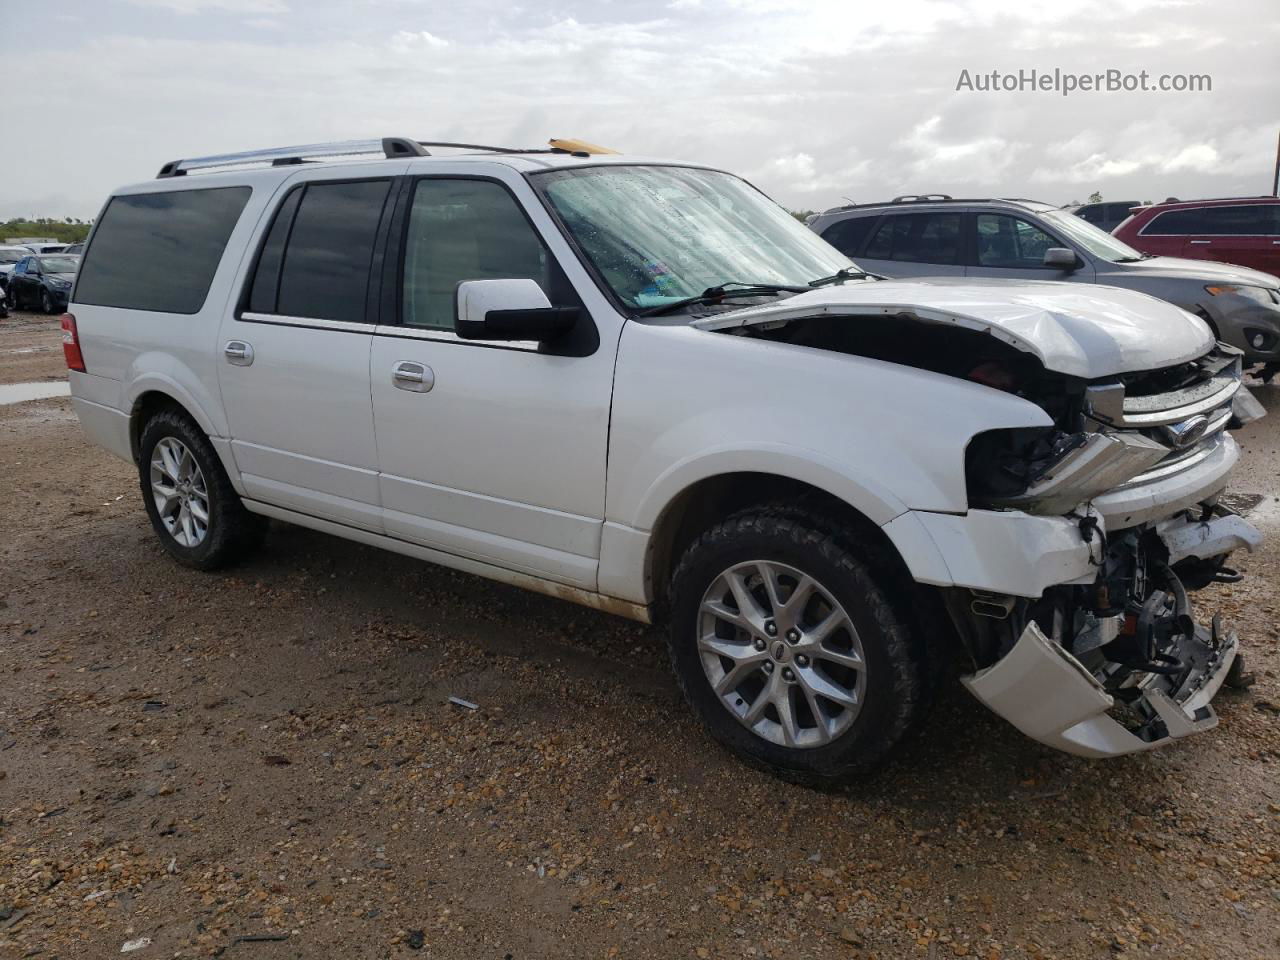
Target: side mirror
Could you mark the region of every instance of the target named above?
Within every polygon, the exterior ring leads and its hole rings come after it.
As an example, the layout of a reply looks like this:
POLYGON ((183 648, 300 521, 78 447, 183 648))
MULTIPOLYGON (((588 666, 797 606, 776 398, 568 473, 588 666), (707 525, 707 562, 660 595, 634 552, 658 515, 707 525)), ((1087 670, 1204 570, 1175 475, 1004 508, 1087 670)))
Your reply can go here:
POLYGON ((1043 259, 1043 264, 1047 267, 1070 271, 1077 269, 1080 265, 1076 254, 1071 249, 1060 247, 1051 247, 1046 250, 1043 259))
POLYGON ((552 307, 546 295, 534 280, 528 279, 463 280, 456 288, 455 315, 455 332, 461 339, 501 341, 546 341, 562 336, 573 328, 579 313, 576 307, 560 308, 552 307))

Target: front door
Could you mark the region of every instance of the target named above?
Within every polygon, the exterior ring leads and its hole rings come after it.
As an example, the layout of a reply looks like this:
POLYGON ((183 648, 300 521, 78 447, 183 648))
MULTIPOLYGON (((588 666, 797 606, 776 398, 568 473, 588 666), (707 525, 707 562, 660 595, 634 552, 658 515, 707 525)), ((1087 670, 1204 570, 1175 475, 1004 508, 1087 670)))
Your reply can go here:
POLYGON ((553 229, 526 182, 514 173, 509 180, 435 176, 416 179, 408 186, 397 321, 378 328, 373 340, 370 371, 386 533, 442 551, 591 590, 595 586, 604 503, 608 421, 616 336, 600 340, 589 313, 582 311, 572 349, 549 350, 532 343, 486 343, 463 341, 454 334, 455 287, 464 280, 533 278, 555 306, 583 306, 531 218, 553 229))
POLYGON ((247 497, 344 524, 381 532, 376 450, 369 385, 369 356, 377 304, 377 285, 370 282, 375 249, 383 232, 383 216, 390 210, 393 181, 381 165, 376 176, 339 181, 300 182, 292 186, 279 204, 250 277, 248 294, 223 321, 218 346, 219 380, 235 458, 247 497))

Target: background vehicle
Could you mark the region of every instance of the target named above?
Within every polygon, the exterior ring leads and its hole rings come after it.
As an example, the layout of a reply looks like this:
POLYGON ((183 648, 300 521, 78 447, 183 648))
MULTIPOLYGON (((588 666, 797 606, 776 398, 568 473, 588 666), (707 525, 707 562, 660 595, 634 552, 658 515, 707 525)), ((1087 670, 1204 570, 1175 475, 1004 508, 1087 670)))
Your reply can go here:
MULTIPOLYGON (((1050 205, 1027 200, 960 200, 935 198, 834 208, 815 217, 810 227, 869 271, 892 277, 948 276, 953 277, 1059 280, 1102 284, 1137 290, 1175 304, 1205 320, 1220 339, 1244 351, 1247 362, 1274 364, 1280 360, 1280 278, 1244 267, 1141 253, 1122 240, 1050 205)), ((1145 218, 1154 206, 1138 215, 1145 218)))
POLYGON ((85 244, 79 242, 67 245, 62 252, 69 255, 74 255, 78 256, 83 254, 85 244))
POLYGON ((1245 198, 1187 201, 1168 201, 1140 209, 1115 230, 1115 235, 1140 251, 1159 256, 1176 256, 1234 264, 1280 275, 1280 198, 1274 197, 1245 198))
POLYGON ((51 254, 39 256, 28 256, 18 262, 9 276, 8 299, 13 309, 38 309, 46 313, 61 311, 66 308, 79 264, 79 258, 62 254, 51 254))
POLYGON ((167 552, 198 570, 229 563, 261 540, 264 517, 277 518, 646 621, 669 610, 670 655, 680 687, 712 733, 737 753, 786 776, 826 784, 854 779, 881 761, 922 714, 953 648, 963 652, 970 691, 1029 735, 1072 753, 1106 757, 1150 748, 1214 725, 1209 701, 1236 661, 1235 634, 1194 625, 1184 592, 1225 576, 1230 551, 1259 542, 1256 529, 1215 505, 1239 453, 1225 426, 1261 415, 1240 379, 1240 358, 1184 310, 1130 291, 1034 283, 876 282, 739 177, 700 167, 601 155, 583 143, 556 150, 423 155, 444 145, 392 139, 169 162, 156 180, 118 191, 97 220, 63 330, 74 408, 92 439, 137 465, 144 506, 167 552), (378 160, 299 163, 359 151, 381 153, 378 160), (1135 725, 1125 728, 1107 712, 1122 700, 1135 725), (197 175, 203 169, 273 165, 197 175))
POLYGON ((1129 216, 1132 209, 1141 205, 1139 201, 1105 201, 1065 207, 1064 210, 1107 232, 1111 232, 1129 216))
POLYGON ((31 243, 23 244, 31 253, 40 254, 65 252, 66 245, 60 242, 53 242, 51 243, 31 243))
POLYGON ((7 299, 8 295, 8 286, 9 276, 19 261, 31 253, 24 247, 10 246, 0 247, 0 297, 7 299))

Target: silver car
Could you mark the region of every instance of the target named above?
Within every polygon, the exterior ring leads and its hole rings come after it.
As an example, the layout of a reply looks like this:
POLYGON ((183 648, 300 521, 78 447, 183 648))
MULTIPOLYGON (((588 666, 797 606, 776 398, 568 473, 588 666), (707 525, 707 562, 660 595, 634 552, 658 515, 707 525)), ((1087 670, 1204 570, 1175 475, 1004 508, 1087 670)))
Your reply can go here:
POLYGON ((809 219, 809 226, 867 271, 894 278, 936 276, 1057 280, 1127 287, 1173 303, 1206 320, 1218 338, 1246 352, 1246 362, 1265 364, 1264 377, 1280 371, 1280 278, 1257 270, 1225 264, 1144 254, 1070 213, 1044 203, 1018 199, 960 200, 938 195, 899 197, 892 202, 835 207, 809 219))

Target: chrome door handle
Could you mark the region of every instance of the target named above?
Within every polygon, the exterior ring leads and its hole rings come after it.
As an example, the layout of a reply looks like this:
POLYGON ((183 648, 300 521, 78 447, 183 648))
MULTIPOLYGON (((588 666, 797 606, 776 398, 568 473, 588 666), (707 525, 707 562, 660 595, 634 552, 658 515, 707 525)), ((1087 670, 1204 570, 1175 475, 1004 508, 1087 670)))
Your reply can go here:
POLYGON ((392 373, 392 381, 395 388, 416 392, 428 392, 433 388, 435 380, 433 370, 424 364, 408 361, 401 361, 394 365, 392 373))
POLYGON ((1212 242, 1209 240, 1190 240, 1189 243, 1193 245, 1206 245, 1212 242))
POLYGON ((224 348, 224 354, 229 363, 234 365, 247 366, 253 364, 254 352, 252 347, 248 342, 237 340, 232 340, 227 342, 224 348))

